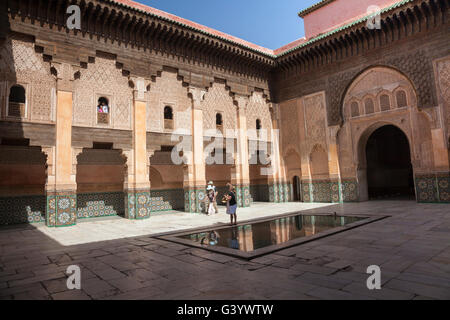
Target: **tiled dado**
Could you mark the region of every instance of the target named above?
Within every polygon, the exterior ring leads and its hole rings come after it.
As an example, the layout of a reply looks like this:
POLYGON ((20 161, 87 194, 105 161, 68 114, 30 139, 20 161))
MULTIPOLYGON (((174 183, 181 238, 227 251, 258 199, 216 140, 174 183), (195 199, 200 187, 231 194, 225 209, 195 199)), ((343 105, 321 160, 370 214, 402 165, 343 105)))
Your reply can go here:
POLYGON ((113 193, 95 193, 77 194, 77 216, 79 219, 94 218, 99 217, 112 216, 123 215, 125 211, 123 197, 124 199, 124 192, 115 192, 113 193))
POLYGON ((129 219, 133 219, 140 220, 149 218, 151 213, 151 196, 149 191, 129 191, 125 193, 126 210, 125 213, 125 217, 129 219))
POLYGON ((240 185, 236 186, 236 195, 237 199, 238 207, 250 207, 253 201, 250 191, 250 186, 248 185, 240 185))
POLYGON ((273 202, 277 203, 288 202, 291 200, 291 188, 292 188, 291 184, 287 183, 280 183, 276 184, 270 184, 269 187, 269 202, 273 202))
POLYGON ((201 213, 206 212, 206 187, 190 187, 184 189, 184 204, 185 212, 196 213, 201 213))
POLYGON ((417 201, 424 203, 450 203, 450 173, 443 173, 439 174, 419 175, 415 176, 416 193, 417 201))
POLYGON ((0 225, 9 225, 25 223, 34 223, 45 222, 46 202, 46 195, 37 195, 35 196, 2 197, 0 197, 0 225))
POLYGON ((265 184, 261 184, 259 185, 250 185, 250 193, 252 200, 252 201, 265 202, 269 202, 269 185, 265 184))
POLYGON ((46 222, 47 226, 52 227, 64 227, 71 226, 76 224, 77 216, 77 195, 74 193, 59 193, 55 194, 47 195, 46 216, 46 222))
POLYGON ((151 203, 152 201, 151 208, 152 212, 161 212, 173 210, 184 210, 184 189, 168 189, 166 190, 151 190, 151 203))
POLYGON ((331 203, 350 202, 354 202, 359 201, 357 180, 330 181, 332 180, 314 180, 312 181, 302 181, 301 185, 302 195, 303 202, 314 202, 331 203))

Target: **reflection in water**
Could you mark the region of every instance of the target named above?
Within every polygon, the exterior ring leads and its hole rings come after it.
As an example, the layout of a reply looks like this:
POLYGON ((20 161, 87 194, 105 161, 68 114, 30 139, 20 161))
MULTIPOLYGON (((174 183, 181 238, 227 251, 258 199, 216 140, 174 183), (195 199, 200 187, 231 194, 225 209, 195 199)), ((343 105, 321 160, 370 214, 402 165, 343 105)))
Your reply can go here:
POLYGON ((311 236, 330 229, 343 226, 366 218, 354 217, 312 216, 298 215, 300 216, 285 217, 270 221, 223 229, 194 234, 180 237, 181 238, 190 240, 205 246, 214 246, 225 247, 247 252, 253 251, 257 249, 273 245, 284 243, 294 239, 311 236))

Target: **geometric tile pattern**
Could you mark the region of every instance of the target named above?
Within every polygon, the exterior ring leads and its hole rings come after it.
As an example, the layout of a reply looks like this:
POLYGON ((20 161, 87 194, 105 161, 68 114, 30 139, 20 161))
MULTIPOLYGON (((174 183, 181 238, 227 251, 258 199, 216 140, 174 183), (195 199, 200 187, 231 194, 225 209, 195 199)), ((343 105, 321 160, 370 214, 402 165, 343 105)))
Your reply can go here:
POLYGON ((417 201, 423 203, 450 203, 450 173, 439 173, 441 174, 421 175, 416 175, 415 178, 417 201))
POLYGON ((259 184, 257 185, 250 185, 250 191, 251 197, 253 201, 264 202, 269 202, 269 186, 266 184, 259 184))
POLYGON ((416 192, 418 202, 425 203, 433 203, 438 202, 438 191, 436 177, 433 175, 428 176, 424 175, 424 176, 415 176, 416 192))
POLYGON ((196 213, 202 213, 206 212, 206 186, 204 187, 190 187, 184 189, 184 204, 185 212, 196 213))
POLYGON ((52 227, 64 227, 71 226, 76 224, 77 215, 76 211, 77 203, 77 197, 75 193, 71 194, 63 194, 47 195, 47 203, 46 222, 47 226, 52 227))
POLYGON ((129 191, 125 194, 125 198, 127 203, 125 215, 126 218, 139 220, 146 219, 150 217, 151 209, 151 199, 150 192, 144 191, 129 191))
POLYGON ((151 212, 158 212, 172 210, 177 210, 184 209, 184 189, 168 189, 166 190, 160 190, 150 191, 151 195, 151 212))
POLYGON ((322 180, 314 181, 314 180, 310 182, 302 181, 302 196, 304 202, 329 203, 356 202, 359 200, 358 191, 358 186, 356 180, 334 181, 326 181, 322 180))
POLYGON ((89 218, 111 216, 123 215, 125 210, 123 198, 124 196, 123 192, 117 192, 113 193, 99 193, 77 194, 77 215, 78 219, 89 218))
POLYGON ((358 184, 356 180, 351 180, 347 179, 340 182, 340 186, 342 198, 341 202, 358 202, 359 200, 358 188, 358 184))
POLYGON ((280 183, 276 184, 271 184, 268 186, 269 196, 269 202, 273 202, 277 203, 288 202, 290 201, 291 197, 290 193, 292 188, 290 184, 286 183, 280 183))
POLYGON ((46 200, 45 194, 40 196, 32 196, 10 197, 0 197, 0 225, 9 225, 25 223, 34 223, 45 222, 46 200))

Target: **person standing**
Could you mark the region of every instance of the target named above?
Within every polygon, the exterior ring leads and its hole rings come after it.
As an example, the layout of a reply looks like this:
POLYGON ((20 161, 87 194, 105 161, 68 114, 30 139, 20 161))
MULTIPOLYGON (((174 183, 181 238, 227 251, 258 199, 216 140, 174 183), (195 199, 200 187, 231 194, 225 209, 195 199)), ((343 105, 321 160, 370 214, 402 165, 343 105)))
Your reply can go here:
POLYGON ((236 194, 234 189, 231 183, 227 183, 227 186, 229 190, 226 195, 225 197, 227 201, 227 214, 229 214, 230 215, 231 225, 237 225, 237 207, 236 194))
POLYGON ((217 189, 214 185, 213 181, 209 181, 208 185, 208 189, 211 188, 214 192, 214 199, 212 203, 214 207, 216 215, 219 212, 217 204, 217 198, 218 194, 217 189))

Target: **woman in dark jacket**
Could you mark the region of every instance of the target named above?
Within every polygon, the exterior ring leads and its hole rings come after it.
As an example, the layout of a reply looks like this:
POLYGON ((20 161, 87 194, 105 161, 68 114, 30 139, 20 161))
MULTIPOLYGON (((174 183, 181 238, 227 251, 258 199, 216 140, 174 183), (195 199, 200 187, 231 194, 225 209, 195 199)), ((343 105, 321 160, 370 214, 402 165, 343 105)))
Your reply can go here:
POLYGON ((231 225, 236 225, 237 223, 237 215, 236 213, 237 209, 237 205, 236 194, 234 189, 231 183, 228 183, 227 186, 229 190, 225 196, 225 198, 227 201, 227 214, 229 214, 230 215, 231 225))

